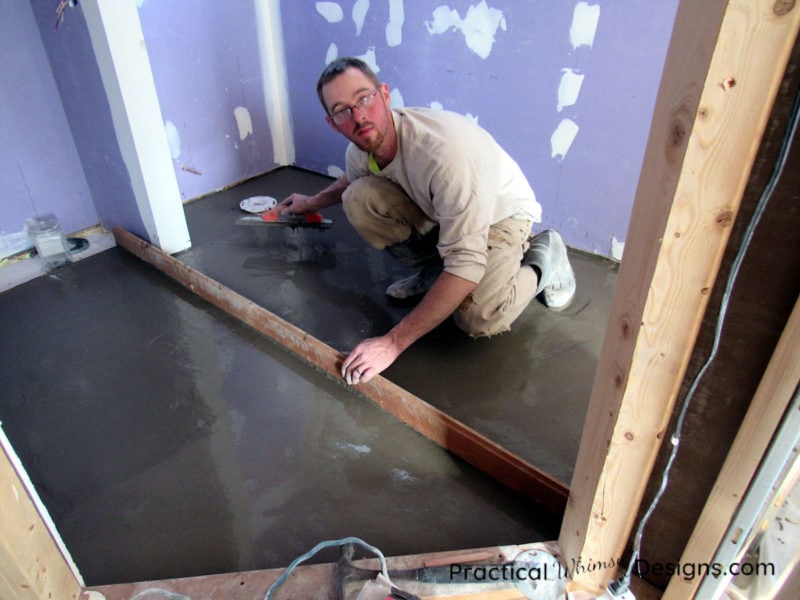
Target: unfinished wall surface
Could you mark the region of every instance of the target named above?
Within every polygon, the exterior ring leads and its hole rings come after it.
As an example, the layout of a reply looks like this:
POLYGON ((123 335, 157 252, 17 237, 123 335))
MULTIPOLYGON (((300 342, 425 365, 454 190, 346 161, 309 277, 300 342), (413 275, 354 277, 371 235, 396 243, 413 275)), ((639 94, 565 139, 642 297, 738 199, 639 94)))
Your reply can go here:
POLYGON ((259 30, 261 22, 254 1, 221 3, 186 0, 152 1, 139 0, 139 13, 182 198, 189 199, 220 189, 267 171, 275 166, 267 107, 259 30))
MULTIPOLYGON (((327 128, 314 92, 316 78, 328 60, 345 53, 365 57, 391 87, 395 106, 433 106, 469 115, 490 131, 521 165, 545 209, 543 226, 559 228, 570 245, 618 258, 624 246, 630 210, 676 2, 521 2, 509 0, 440 2, 431 0, 417 2, 353 0, 337 2, 281 2, 274 0, 228 3, 138 0, 138 9, 181 197, 185 200, 231 185, 286 163, 334 175, 342 169, 345 140, 327 128)), ((58 29, 52 4, 18 0, 3 4, 3 25, 26 52, 8 53, 0 76, 18 82, 20 71, 41 74, 25 83, 44 85, 38 96, 4 84, 4 117, 16 142, 5 146, 14 155, 4 162, 3 191, 13 198, 14 213, 0 213, 0 232, 20 232, 20 215, 30 213, 30 198, 51 198, 53 212, 68 214, 67 231, 93 224, 95 210, 101 222, 123 224, 138 234, 144 230, 118 144, 81 6, 68 6, 58 29), (21 128, 37 104, 37 136, 58 139, 48 161, 40 160, 42 150, 21 128), (39 30, 31 31, 31 7, 39 30), (50 67, 42 63, 42 44, 50 67)))
MULTIPOLYGON (((0 148, 0 258, 22 250, 32 245, 25 229, 26 218, 53 212, 60 221, 65 231, 72 232, 97 223, 98 218, 90 197, 88 186, 40 36, 31 6, 27 0, 12 0, 0 3, 0 39, 4 40, 6 49, 0 58, 0 130, 4 133, 0 148)), ((54 28, 55 16, 51 6, 48 16, 50 29, 54 28)))
POLYGON ((559 228, 570 245, 618 258, 622 250, 657 89, 677 2, 563 2, 499 0, 457 0, 446 4, 437 0, 348 1, 284 3, 282 8, 298 166, 336 175, 344 165, 345 140, 328 128, 314 91, 317 77, 327 62, 340 55, 364 57, 390 86, 395 106, 433 106, 471 116, 495 136, 523 168, 545 210, 543 226, 559 228))

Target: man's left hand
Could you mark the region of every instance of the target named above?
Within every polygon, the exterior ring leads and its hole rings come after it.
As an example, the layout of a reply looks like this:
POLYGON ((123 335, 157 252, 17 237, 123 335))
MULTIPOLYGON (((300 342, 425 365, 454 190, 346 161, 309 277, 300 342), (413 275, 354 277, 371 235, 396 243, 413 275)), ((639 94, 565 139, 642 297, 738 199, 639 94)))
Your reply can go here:
POLYGON ((390 366, 402 352, 390 333, 383 336, 367 339, 358 344, 344 360, 341 371, 342 375, 349 385, 356 385, 362 382, 368 382, 371 378, 380 373, 390 366))

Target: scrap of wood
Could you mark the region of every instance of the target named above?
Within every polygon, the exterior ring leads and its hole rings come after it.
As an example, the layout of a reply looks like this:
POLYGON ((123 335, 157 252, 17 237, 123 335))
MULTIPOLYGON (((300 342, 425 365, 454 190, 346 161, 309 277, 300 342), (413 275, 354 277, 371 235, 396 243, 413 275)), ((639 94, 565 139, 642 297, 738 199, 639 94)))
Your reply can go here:
MULTIPOLYGON (((356 391, 440 446, 448 450, 512 490, 528 497, 547 510, 558 513, 564 511, 568 494, 567 486, 474 430, 380 375, 351 388, 356 391)), ((344 385, 340 370, 344 355, 295 326, 188 265, 183 263, 120 227, 115 227, 113 231, 117 244, 144 261, 154 266, 201 297, 250 326, 302 359, 344 385)))
POLYGON ((51 534, 48 524, 42 517, 39 511, 41 504, 30 496, 27 478, 5 435, 0 430, 0 532, 0 598, 19 600, 38 600, 42 598, 57 598, 67 600, 78 600, 81 595, 82 583, 73 571, 71 561, 62 553, 62 549, 51 534))
POLYGON ((478 552, 464 553, 451 555, 441 556, 424 561, 423 565, 426 567, 433 567, 450 565, 455 564, 463 564, 484 561, 492 561, 498 559, 498 553, 494 551, 482 551, 478 552))

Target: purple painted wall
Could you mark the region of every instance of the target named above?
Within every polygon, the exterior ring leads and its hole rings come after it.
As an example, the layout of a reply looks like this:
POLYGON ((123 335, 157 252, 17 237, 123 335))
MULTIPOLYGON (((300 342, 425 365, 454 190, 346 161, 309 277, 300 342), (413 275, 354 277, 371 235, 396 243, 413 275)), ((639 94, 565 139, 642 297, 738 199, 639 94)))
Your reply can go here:
POLYGON ((428 106, 437 102, 442 108, 473 116, 509 151, 526 173, 545 211, 543 226, 559 228, 569 245, 612 256, 612 238, 624 242, 663 64, 678 0, 609 2, 552 2, 548 0, 465 0, 405 2, 350 0, 339 2, 282 2, 287 59, 298 166, 334 174, 343 167, 344 139, 328 128, 315 93, 316 79, 330 57, 350 54, 374 60, 380 70, 378 76, 388 83, 397 102, 406 106, 428 106), (564 145, 556 156, 550 140, 562 121, 578 131, 571 144, 564 145), (566 79, 583 79, 573 103, 559 107, 559 87, 566 72, 566 79), (598 16, 592 37, 592 15, 598 16))
POLYGON ((127 168, 121 154, 113 125, 110 109, 80 4, 66 9, 60 26, 55 29, 54 6, 49 2, 31 1, 39 31, 70 129, 94 206, 101 224, 107 227, 119 225, 140 236, 148 238, 138 210, 127 168))
POLYGON ((274 168, 272 145, 266 114, 254 1, 208 2, 199 7, 197 0, 140 1, 139 13, 180 189, 184 200, 221 189, 274 168))
MULTIPOLYGON (((70 233, 96 224, 98 219, 68 123, 38 30, 32 9, 27 0, 0 1, 0 37, 7 48, 0 56, 0 129, 3 133, 3 141, 0 145, 0 257, 19 251, 32 245, 24 232, 26 219, 38 215, 52 213, 59 219, 65 232, 70 233)), ((51 30, 54 24, 52 9, 49 17, 51 30)))
MULTIPOLYGON (((365 56, 380 69, 379 76, 389 83, 397 105, 434 105, 474 117, 503 144, 527 174, 545 210, 543 226, 561 229, 569 245, 614 256, 613 240, 624 241, 677 0, 645 1, 451 0, 448 5, 432 0, 348 0, 339 2, 281 2, 291 113, 298 166, 335 175, 342 166, 345 141, 326 126, 314 90, 316 79, 329 57, 347 54, 365 56), (551 142, 560 125, 572 126, 574 140, 565 134, 551 142), (571 80, 572 97, 558 88, 571 80)), ((141 236, 145 234, 113 130, 110 113, 80 6, 68 8, 58 30, 50 2, 12 0, 0 3, 0 32, 12 50, 0 59, 0 120, 4 134, 0 178, 0 233, 20 232, 26 217, 38 212, 56 212, 68 232, 95 224, 122 224, 141 236)), ((204 3, 188 0, 139 0, 139 11, 182 196, 186 200, 236 183, 276 167, 266 112, 254 1, 204 3)))

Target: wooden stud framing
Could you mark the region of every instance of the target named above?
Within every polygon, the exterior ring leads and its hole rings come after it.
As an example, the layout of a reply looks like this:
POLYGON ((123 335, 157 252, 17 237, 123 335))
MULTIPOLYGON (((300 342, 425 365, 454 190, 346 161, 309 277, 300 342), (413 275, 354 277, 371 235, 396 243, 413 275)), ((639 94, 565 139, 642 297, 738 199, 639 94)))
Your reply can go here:
MULTIPOLYGON (((791 0, 681 0, 655 111, 609 323, 597 373, 559 543, 568 566, 617 560, 624 548, 677 393, 749 170, 789 52, 797 34, 800 8, 791 0)), ((0 451, 0 596, 23 600, 43 597, 78 598, 81 587, 23 491, 6 455, 0 451)), ((565 497, 563 486, 472 430, 383 379, 359 386, 359 391, 436 441, 516 490, 536 498, 538 502, 556 509, 565 497)), ((288 324, 284 328, 237 298, 251 327, 264 326, 277 341, 295 346, 293 351, 337 378, 340 355, 288 324)), ((221 286, 158 253, 137 238, 129 239, 138 249, 187 277, 186 285, 197 290, 201 283, 209 300, 228 311, 230 299, 221 286)), ((615 574, 612 567, 575 572, 577 584, 598 591, 615 574)), ((724 468, 715 494, 742 484, 724 468)), ((764 378, 764 385, 792 383, 784 374, 771 370, 764 378)), ((693 560, 708 553, 691 542, 685 555, 693 560)), ((706 530, 702 521, 695 536, 702 536, 706 530)))
POLYGON ((679 6, 649 140, 604 345, 600 359, 559 542, 568 565, 593 565, 573 572, 576 585, 599 593, 616 574, 614 566, 622 555, 676 399, 749 173, 800 23, 800 9, 791 2, 741 0, 705 2, 683 0, 679 6), (709 35, 719 24, 719 37, 709 35))
MULTIPOLYGON (((467 426, 383 377, 377 376, 367 382, 352 388, 439 445, 465 460, 513 490, 525 495, 550 511, 561 512, 566 502, 567 488, 563 484, 467 426)), ((341 382, 340 368, 344 355, 274 314, 121 228, 114 228, 114 235, 118 244, 133 254, 156 267, 203 298, 259 331, 297 356, 341 382)))

